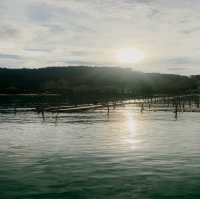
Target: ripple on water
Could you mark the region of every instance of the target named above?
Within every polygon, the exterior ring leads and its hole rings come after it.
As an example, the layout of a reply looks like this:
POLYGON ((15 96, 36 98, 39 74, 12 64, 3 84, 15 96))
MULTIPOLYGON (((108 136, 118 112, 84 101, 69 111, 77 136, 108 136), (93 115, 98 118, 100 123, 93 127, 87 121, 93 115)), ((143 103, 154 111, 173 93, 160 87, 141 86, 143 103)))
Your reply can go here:
POLYGON ((160 112, 151 113, 147 112, 141 114, 131 106, 128 106, 123 108, 110 111, 109 117, 105 111, 94 111, 82 113, 75 113, 59 114, 58 117, 54 114, 45 114, 45 120, 40 116, 34 113, 5 113, 0 115, 0 193, 3 198, 35 198, 129 198, 142 198, 146 199, 163 198, 199 198, 200 194, 199 188, 200 180, 200 136, 199 132, 200 126, 198 113, 184 113, 175 121, 172 113, 160 112))

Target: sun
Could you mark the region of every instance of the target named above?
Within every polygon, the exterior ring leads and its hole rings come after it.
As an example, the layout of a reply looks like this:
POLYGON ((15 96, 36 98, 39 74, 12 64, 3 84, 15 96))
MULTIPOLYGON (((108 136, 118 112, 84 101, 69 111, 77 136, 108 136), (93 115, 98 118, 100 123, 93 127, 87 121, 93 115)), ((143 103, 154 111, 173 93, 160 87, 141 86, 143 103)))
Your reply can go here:
POLYGON ((128 48, 124 49, 119 49, 116 53, 116 60, 121 63, 128 63, 126 64, 134 63, 138 62, 144 59, 144 54, 140 51, 136 49, 132 48, 128 48))

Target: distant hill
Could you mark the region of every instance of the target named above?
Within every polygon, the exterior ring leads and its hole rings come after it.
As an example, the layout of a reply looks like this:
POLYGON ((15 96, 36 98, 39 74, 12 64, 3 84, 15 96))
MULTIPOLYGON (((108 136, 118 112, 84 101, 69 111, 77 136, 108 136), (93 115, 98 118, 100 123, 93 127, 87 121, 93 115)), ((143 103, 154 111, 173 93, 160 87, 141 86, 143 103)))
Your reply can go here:
POLYGON ((198 83, 200 79, 195 76, 190 77, 178 75, 168 74, 146 73, 138 72, 128 69, 113 67, 54 67, 35 69, 14 69, 0 68, 0 93, 8 93, 12 94, 23 93, 56 93, 70 95, 86 95, 126 95, 135 96, 142 95, 165 94, 178 94, 194 92, 198 89, 198 83))

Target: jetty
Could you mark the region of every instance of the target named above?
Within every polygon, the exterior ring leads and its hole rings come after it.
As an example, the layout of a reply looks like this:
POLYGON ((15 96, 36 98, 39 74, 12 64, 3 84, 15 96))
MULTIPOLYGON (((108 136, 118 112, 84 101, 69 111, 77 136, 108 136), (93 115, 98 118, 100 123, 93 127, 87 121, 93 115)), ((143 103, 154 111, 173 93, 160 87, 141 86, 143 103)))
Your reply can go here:
POLYGON ((167 111, 172 112, 175 114, 175 118, 177 118, 179 112, 200 112, 200 95, 198 94, 187 94, 189 95, 166 96, 155 95, 153 96, 143 96, 121 100, 115 100, 104 102, 99 102, 88 104, 78 104, 80 105, 75 104, 69 105, 70 104, 62 105, 57 105, 53 106, 47 105, 43 105, 41 104, 34 107, 18 107, 14 106, 13 108, 0 108, 0 112, 15 112, 13 113, 22 112, 28 112, 28 111, 40 113, 41 113, 43 117, 45 112, 58 113, 65 113, 80 112, 93 110, 100 109, 107 110, 107 113, 109 113, 111 109, 115 109, 115 108, 120 106, 124 106, 128 104, 132 104, 136 106, 140 111, 142 113, 145 111, 153 111, 151 112, 160 111, 167 111))

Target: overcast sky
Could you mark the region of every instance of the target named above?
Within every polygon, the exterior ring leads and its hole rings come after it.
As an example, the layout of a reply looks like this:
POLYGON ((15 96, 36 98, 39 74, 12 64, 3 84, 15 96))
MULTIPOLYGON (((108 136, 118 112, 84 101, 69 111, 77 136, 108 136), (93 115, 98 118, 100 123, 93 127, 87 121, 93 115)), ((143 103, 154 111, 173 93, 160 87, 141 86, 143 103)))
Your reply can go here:
POLYGON ((133 48, 141 51, 144 55, 144 59, 139 62, 128 64, 132 69, 148 72, 152 72, 190 74, 200 73, 200 0, 0 0, 0 67, 36 67, 77 65, 118 66, 127 67, 127 64, 120 63, 115 58, 115 51, 122 48, 133 48))

